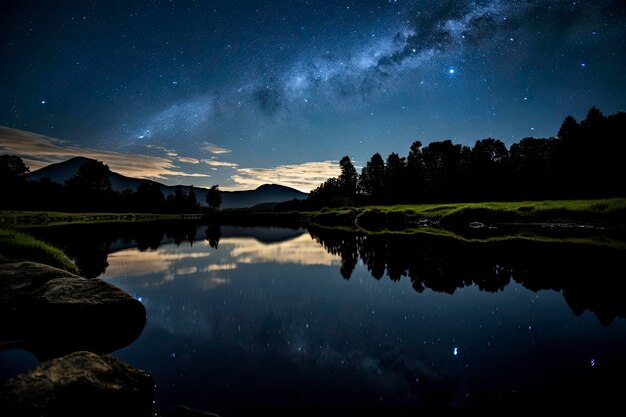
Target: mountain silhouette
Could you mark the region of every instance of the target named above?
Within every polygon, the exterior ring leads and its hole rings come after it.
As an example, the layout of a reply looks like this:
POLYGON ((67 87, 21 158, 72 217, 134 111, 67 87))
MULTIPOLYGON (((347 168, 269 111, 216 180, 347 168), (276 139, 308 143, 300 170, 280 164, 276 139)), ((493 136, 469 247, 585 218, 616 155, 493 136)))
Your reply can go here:
MULTIPOLYGON (((295 199, 306 199, 308 194, 289 187, 276 184, 264 184, 253 190, 237 191, 222 191, 222 209, 235 208, 247 208, 270 203, 278 203, 295 199)), ((78 172, 81 165, 91 159, 83 157, 75 157, 62 162, 51 164, 33 172, 28 175, 28 181, 37 181, 47 178, 56 183, 63 184, 78 172)), ((148 182, 156 184, 160 187, 165 197, 175 192, 176 186, 169 186, 155 181, 130 177, 111 171, 110 181, 113 190, 119 192, 127 190, 136 191, 138 186, 143 182, 148 182)), ((206 206, 205 200, 208 189, 200 187, 194 187, 199 204, 206 206)), ((188 192, 189 186, 182 186, 184 191, 188 192)))

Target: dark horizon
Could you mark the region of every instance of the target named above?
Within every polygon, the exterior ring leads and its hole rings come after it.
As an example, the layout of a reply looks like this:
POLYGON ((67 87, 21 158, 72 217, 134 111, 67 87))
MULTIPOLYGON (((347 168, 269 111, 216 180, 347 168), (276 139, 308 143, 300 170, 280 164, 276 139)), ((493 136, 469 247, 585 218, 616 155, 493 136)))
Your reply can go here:
POLYGON ((347 154, 338 162, 339 175, 328 178, 309 194, 279 185, 263 185, 253 190, 223 194, 215 184, 209 190, 192 186, 166 186, 157 182, 121 176, 101 161, 78 157, 31 175, 22 159, 15 155, 0 155, 0 168, 4 176, 0 182, 7 195, 0 208, 11 209, 89 211, 128 211, 193 213, 201 211, 204 204, 219 210, 224 196, 229 200, 223 208, 257 207, 269 202, 263 209, 283 212, 317 210, 327 207, 354 207, 376 204, 578 199, 622 197, 626 196, 621 174, 626 149, 620 135, 626 130, 626 112, 605 116, 599 108, 591 107, 584 119, 579 122, 571 116, 565 117, 556 137, 546 138, 526 137, 508 147, 501 141, 493 138, 477 140, 472 148, 448 141, 434 141, 425 146, 419 141, 413 142, 406 157, 392 152, 386 159, 376 152, 359 172, 347 154), (257 197, 233 203, 237 194, 258 193, 257 197))

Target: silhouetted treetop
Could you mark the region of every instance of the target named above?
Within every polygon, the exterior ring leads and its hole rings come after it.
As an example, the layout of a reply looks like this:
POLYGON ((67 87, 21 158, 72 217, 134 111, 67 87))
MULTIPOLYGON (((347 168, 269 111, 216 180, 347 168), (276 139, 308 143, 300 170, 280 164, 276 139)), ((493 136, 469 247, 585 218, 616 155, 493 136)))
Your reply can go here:
POLYGON ((382 157, 379 153, 375 153, 363 168, 361 174, 359 182, 359 188, 361 192, 376 201, 382 197, 383 191, 383 182, 385 170, 385 163, 382 157))
POLYGON ((18 155, 0 155, 0 180, 4 182, 5 181, 9 180, 9 181, 25 177, 25 175, 29 172, 29 168, 18 155))
POLYGON ((339 186, 348 196, 352 196, 356 195, 357 190, 358 174, 349 156, 344 156, 339 162, 341 173, 338 178, 339 186))
POLYGON ((219 209, 222 203, 222 197, 221 192, 218 185, 213 185, 208 191, 206 197, 206 202, 211 210, 215 210, 219 209))
POLYGON ((560 139, 564 139, 572 136, 576 134, 579 130, 580 126, 577 121, 572 115, 568 115, 563 122, 558 132, 557 137, 560 139))
MULTIPOLYGON (((605 116, 595 105, 588 112, 584 120, 579 124, 573 116, 567 116, 559 129, 557 138, 523 138, 509 148, 499 139, 489 138, 476 141, 473 147, 455 144, 451 140, 435 141, 424 147, 419 140, 412 142, 406 158, 392 152, 385 162, 379 153, 375 153, 366 164, 358 178, 357 196, 351 200, 360 203, 379 203, 506 200, 561 198, 600 198, 626 195, 626 182, 622 181, 626 150, 626 113, 605 116)), ((340 197, 346 194, 341 180, 330 179, 311 192, 309 201, 313 206, 334 205, 329 202, 346 202, 340 197)), ((341 163, 346 165, 351 161, 344 156, 341 163)))

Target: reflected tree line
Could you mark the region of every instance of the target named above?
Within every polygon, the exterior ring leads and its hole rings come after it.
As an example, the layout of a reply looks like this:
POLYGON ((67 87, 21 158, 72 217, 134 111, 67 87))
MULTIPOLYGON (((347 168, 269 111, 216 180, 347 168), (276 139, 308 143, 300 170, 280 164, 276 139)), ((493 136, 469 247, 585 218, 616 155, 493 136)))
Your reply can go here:
POLYGON ((532 291, 553 290, 562 293, 567 303, 577 316, 588 310, 592 311, 603 324, 607 325, 617 317, 626 317, 626 303, 624 299, 626 283, 616 275, 623 269, 624 250, 590 245, 525 241, 503 241, 483 243, 469 243, 454 239, 425 235, 370 235, 327 229, 309 229, 310 235, 330 253, 341 257, 340 273, 345 279, 349 279, 360 260, 375 279, 379 280, 386 276, 394 282, 407 277, 416 292, 421 293, 426 289, 452 294, 458 289, 474 285, 483 291, 494 292, 501 291, 513 281, 532 291))
MULTIPOLYGON (((532 291, 549 290, 561 292, 571 309, 579 316, 586 310, 592 311, 603 324, 607 325, 616 317, 626 318, 626 284, 618 273, 623 270, 624 250, 593 245, 514 240, 474 243, 448 238, 428 235, 368 234, 333 229, 309 228, 309 233, 327 252, 341 257, 340 275, 349 280, 360 260, 377 281, 386 277, 395 282, 408 278, 414 290, 420 294, 427 289, 452 294, 458 289, 474 285, 483 291, 494 292, 501 291, 513 281, 532 291)), ((172 243, 179 245, 186 242, 192 245, 199 240, 206 240, 212 248, 217 249, 223 233, 219 225, 204 225, 196 221, 170 221, 118 225, 102 224, 32 229, 32 233, 60 248, 74 261, 85 278, 94 278, 104 274, 108 265, 107 258, 109 253, 134 246, 141 251, 156 250, 161 244, 172 243)))
POLYGON ((136 247, 139 251, 155 250, 164 243, 174 243, 178 246, 185 242, 192 244, 200 239, 205 238, 213 248, 217 248, 221 234, 219 227, 211 226, 206 229, 205 236, 198 235, 201 223, 194 220, 172 221, 119 224, 103 224, 81 225, 63 227, 33 228, 30 232, 59 248, 71 259, 75 262, 84 278, 95 278, 105 273, 108 264, 107 260, 108 254, 114 251, 131 247, 136 247))

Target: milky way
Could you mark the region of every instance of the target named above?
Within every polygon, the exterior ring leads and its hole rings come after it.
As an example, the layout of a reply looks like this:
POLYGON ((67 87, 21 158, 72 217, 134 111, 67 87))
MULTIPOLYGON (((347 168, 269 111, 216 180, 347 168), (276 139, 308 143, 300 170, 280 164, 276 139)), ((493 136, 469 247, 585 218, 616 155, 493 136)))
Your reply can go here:
POLYGON ((406 153, 410 142, 449 139, 468 144, 485 137, 496 137, 510 143, 526 136, 553 136, 566 114, 581 117, 592 104, 611 114, 625 107, 626 12, 621 1, 534 1, 254 1, 172 2, 114 2, 105 4, 59 3, 35 8, 18 1, 1 12, 3 67, 0 77, 0 124, 65 139, 86 146, 132 152, 159 154, 161 148, 173 149, 181 157, 215 162, 190 167, 228 185, 238 167, 267 167, 338 159, 347 153, 360 163, 377 151, 406 153), (207 142, 233 151, 216 157, 201 149, 207 142))

